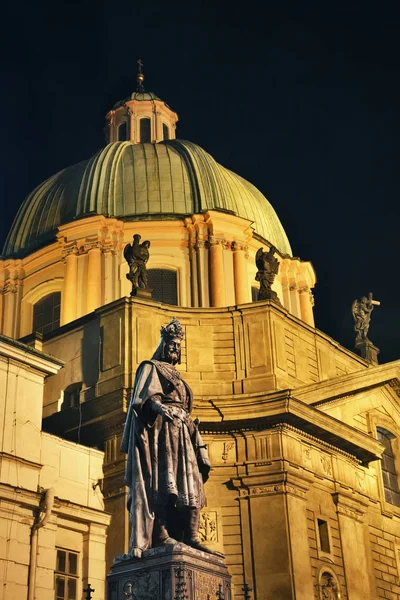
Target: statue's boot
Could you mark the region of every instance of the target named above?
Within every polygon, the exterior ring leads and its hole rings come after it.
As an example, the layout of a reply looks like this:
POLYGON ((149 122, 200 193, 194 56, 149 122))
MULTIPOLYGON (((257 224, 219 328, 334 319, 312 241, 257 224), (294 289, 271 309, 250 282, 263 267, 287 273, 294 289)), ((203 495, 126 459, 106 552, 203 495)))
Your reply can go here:
POLYGON ((221 557, 225 557, 223 554, 212 550, 200 541, 198 533, 200 520, 200 509, 192 509, 187 511, 187 526, 185 532, 184 542, 189 546, 195 549, 214 555, 221 557))
POLYGON ((156 512, 155 521, 153 531, 153 547, 157 547, 162 546, 168 544, 174 544, 179 543, 169 535, 166 524, 166 512, 163 506, 159 508, 156 512))

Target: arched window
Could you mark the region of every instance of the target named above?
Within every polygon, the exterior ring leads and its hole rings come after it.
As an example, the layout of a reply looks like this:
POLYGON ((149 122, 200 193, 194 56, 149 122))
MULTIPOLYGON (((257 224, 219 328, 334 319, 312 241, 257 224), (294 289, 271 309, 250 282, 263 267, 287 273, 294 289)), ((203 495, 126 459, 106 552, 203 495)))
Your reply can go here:
POLYGON ((169 140, 169 129, 167 125, 163 123, 162 130, 163 128, 163 139, 165 140, 169 140))
POLYGON ((394 505, 400 507, 400 492, 395 462, 395 457, 393 449, 393 445, 396 438, 391 432, 381 427, 377 427, 377 435, 378 439, 385 447, 382 457, 382 461, 381 463, 385 500, 394 505))
POLYGON ((126 141, 127 139, 127 122, 122 122, 118 127, 118 141, 126 141))
POLYGON ((60 314, 61 292, 54 292, 44 297, 35 304, 33 308, 33 332, 38 332, 44 334, 48 333, 60 327, 60 314))
POLYGON ((148 143, 151 142, 151 129, 150 124, 151 126, 150 118, 144 118, 140 119, 140 142, 144 143, 148 143))
POLYGON ((149 287, 152 291, 152 298, 157 301, 172 305, 178 305, 177 296, 177 272, 169 269, 148 269, 148 283, 149 287))

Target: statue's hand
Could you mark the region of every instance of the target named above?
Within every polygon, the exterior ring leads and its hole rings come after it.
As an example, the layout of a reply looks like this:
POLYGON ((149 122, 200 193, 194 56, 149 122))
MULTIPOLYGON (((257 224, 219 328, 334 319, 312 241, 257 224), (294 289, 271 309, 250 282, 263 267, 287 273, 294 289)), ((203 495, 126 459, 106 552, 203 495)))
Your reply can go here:
POLYGON ((173 422, 173 416, 170 409, 158 402, 156 403, 157 407, 157 410, 158 414, 162 416, 163 421, 173 422))

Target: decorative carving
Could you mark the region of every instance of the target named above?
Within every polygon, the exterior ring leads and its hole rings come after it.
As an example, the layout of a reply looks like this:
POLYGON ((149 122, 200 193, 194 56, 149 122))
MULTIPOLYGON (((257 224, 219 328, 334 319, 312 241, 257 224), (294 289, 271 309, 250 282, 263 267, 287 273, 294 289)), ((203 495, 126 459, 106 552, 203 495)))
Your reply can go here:
POLYGON ((231 247, 232 251, 243 251, 247 253, 248 251, 248 246, 245 244, 235 241, 231 243, 231 247))
POLYGON ((277 293, 271 289, 275 278, 279 270, 279 261, 274 255, 277 250, 274 246, 271 246, 268 252, 264 252, 263 248, 259 249, 256 254, 256 264, 258 271, 256 275, 255 280, 260 282, 260 287, 258 295, 258 300, 270 300, 279 304, 280 302, 277 293))
POLYGON ((18 284, 17 282, 8 280, 9 281, 6 281, 3 288, 3 292, 4 294, 9 293, 13 293, 13 294, 18 292, 18 284))
POLYGON ((216 511, 201 512, 200 518, 199 531, 198 530, 200 540, 205 543, 214 544, 218 543, 217 516, 216 511))
POLYGON ((185 579, 185 574, 188 570, 180 566, 175 568, 176 583, 175 588, 175 596, 174 600, 185 600, 189 599, 189 595, 187 593, 187 585, 185 579))
POLYGON ((127 244, 124 249, 124 257, 129 266, 129 273, 125 276, 131 282, 132 286, 131 296, 136 296, 138 288, 144 289, 148 289, 148 278, 146 266, 149 259, 149 253, 150 241, 147 240, 139 244, 141 237, 139 234, 134 234, 132 244, 127 244))
POLYGON ((193 248, 196 252, 197 251, 200 249, 209 249, 210 245, 210 242, 207 240, 197 240, 196 243, 193 244, 193 248))
POLYGON ((364 471, 356 470, 355 479, 356 477, 356 484, 362 492, 365 492, 367 488, 366 487, 365 473, 364 471))
POLYGON ((235 447, 235 443, 234 441, 230 441, 228 442, 224 442, 223 451, 221 458, 226 463, 228 459, 229 453, 230 450, 235 447))
POLYGON ((230 248, 230 243, 224 238, 220 238, 212 236, 211 235, 209 239, 209 243, 212 247, 213 246, 221 245, 223 248, 228 249, 230 248))
POLYGON ((123 595, 126 600, 138 600, 139 597, 142 600, 154 600, 158 595, 158 583, 155 573, 153 577, 151 573, 147 572, 140 572, 133 576, 130 580, 126 581, 123 587, 123 595))
POLYGON ((308 462, 312 461, 311 460, 311 447, 309 446, 304 446, 302 447, 303 455, 303 459, 308 462))
POLYGON ((340 600, 340 594, 338 582, 336 576, 330 572, 326 571, 321 575, 320 584, 320 596, 321 600, 340 600))
POLYGON ((332 467, 330 458, 322 454, 320 457, 321 464, 323 469, 325 472, 326 473, 331 476, 332 474, 332 467))

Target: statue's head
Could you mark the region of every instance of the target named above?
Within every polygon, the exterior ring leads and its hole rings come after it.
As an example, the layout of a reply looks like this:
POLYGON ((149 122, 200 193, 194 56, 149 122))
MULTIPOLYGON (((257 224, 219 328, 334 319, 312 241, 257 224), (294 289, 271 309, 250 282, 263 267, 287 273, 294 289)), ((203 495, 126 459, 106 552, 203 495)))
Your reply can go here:
POLYGON ((142 245, 143 247, 148 248, 150 247, 151 243, 149 240, 147 240, 143 242, 142 245))
POLYGON ((152 358, 163 362, 167 362, 174 365, 181 363, 181 344, 184 334, 182 327, 179 321, 174 317, 168 325, 161 327, 161 338, 158 346, 152 358))

